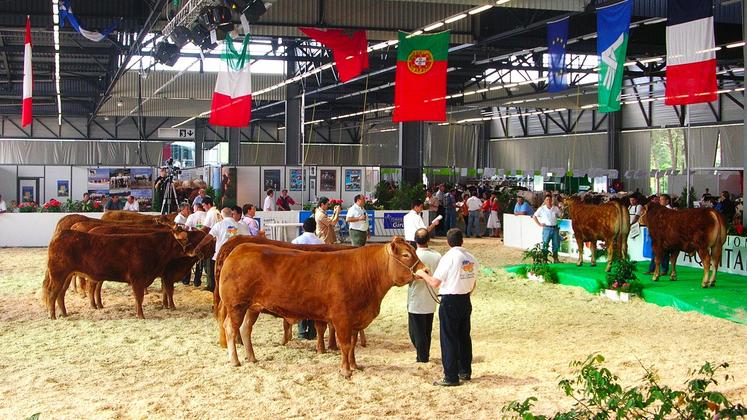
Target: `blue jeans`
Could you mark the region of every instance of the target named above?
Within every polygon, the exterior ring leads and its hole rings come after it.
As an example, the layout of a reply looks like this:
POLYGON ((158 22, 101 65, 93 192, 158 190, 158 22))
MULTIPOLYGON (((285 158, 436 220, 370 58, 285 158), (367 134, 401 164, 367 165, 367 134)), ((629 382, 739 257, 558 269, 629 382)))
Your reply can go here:
POLYGON ((482 232, 481 233, 480 219, 481 211, 477 210, 475 211, 470 211, 466 228, 466 234, 469 238, 469 236, 481 236, 482 232))
POLYGON ((448 229, 454 228, 456 226, 457 218, 457 214, 455 209, 453 208, 447 208, 446 210, 445 221, 445 228, 448 232, 448 229))
POLYGON ((559 228, 556 226, 544 226, 542 232, 543 250, 547 252, 548 246, 550 241, 552 241, 552 253, 557 254, 560 245, 560 241, 559 228))
MULTIPOLYGON (((660 266, 660 274, 664 274, 668 273, 670 254, 666 253, 662 256, 662 260, 660 266)), ((651 260, 650 262, 648 271, 650 272, 654 272, 656 267, 655 260, 655 255, 654 255, 651 260)))

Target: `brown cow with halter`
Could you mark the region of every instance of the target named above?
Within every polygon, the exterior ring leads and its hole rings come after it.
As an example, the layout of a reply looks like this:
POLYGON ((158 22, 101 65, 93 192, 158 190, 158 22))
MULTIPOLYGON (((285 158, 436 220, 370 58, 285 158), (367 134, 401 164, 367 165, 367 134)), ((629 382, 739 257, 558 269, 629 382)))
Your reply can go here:
POLYGON ((577 242, 579 255, 577 266, 581 266, 583 262, 583 242, 591 242, 591 266, 596 266, 596 240, 604 240, 608 250, 608 259, 606 271, 610 271, 612 262, 616 257, 625 258, 627 254, 627 239, 630 228, 630 221, 627 208, 618 201, 612 201, 601 204, 584 204, 579 197, 574 196, 565 198, 564 202, 568 207, 572 222, 572 228, 577 242))
POLYGON ((252 328, 260 313, 265 310, 286 318, 324 320, 334 325, 341 350, 341 373, 348 378, 357 367, 355 359, 356 332, 365 329, 379 313, 382 299, 392 286, 402 286, 414 280, 414 273, 420 269, 428 270, 418 258, 414 249, 401 238, 397 237, 387 243, 328 253, 292 250, 258 244, 243 244, 235 248, 227 258, 223 267, 219 289, 220 296, 227 313, 225 324, 230 361, 236 366, 240 365, 236 350, 236 333, 240 332, 248 361, 256 362, 251 339, 252 328))
POLYGON ((702 261, 704 273, 701 285, 704 288, 715 286, 717 271, 721 261, 722 248, 727 236, 726 223, 724 217, 713 208, 669 209, 655 202, 651 202, 646 205, 641 219, 648 227, 652 243, 656 266, 652 280, 657 282, 660 275, 661 256, 668 253, 670 257, 670 280, 676 280, 676 261, 680 251, 691 255, 697 252, 702 261))

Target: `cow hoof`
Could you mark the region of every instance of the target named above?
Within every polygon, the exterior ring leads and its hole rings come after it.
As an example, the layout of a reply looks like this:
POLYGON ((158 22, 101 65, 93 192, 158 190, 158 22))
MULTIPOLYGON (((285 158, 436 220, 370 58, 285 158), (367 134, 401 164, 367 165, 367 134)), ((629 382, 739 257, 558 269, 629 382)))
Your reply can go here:
POLYGON ((670 277, 669 281, 670 280, 671 281, 675 281, 678 279, 675 277, 670 277))
POLYGON ((701 288, 707 289, 709 286, 710 285, 706 283, 701 285, 703 287, 701 288))
POLYGON ((248 358, 247 356, 246 361, 249 363, 257 363, 257 359, 255 358, 248 358))
POLYGON ((576 266, 581 267, 583 264, 580 262, 579 261, 576 265, 576 266))
POLYGON ((335 351, 339 350, 338 346, 328 346, 328 349, 334 351, 335 351))
POLYGON ((241 365, 241 363, 237 360, 233 362, 231 362, 234 367, 240 367, 241 365))
POLYGON ((352 374, 352 371, 348 369, 341 369, 340 372, 340 374, 344 377, 348 379, 351 378, 352 374))
POLYGON ((653 282, 657 282, 658 281, 658 277, 653 277, 652 280, 653 282))

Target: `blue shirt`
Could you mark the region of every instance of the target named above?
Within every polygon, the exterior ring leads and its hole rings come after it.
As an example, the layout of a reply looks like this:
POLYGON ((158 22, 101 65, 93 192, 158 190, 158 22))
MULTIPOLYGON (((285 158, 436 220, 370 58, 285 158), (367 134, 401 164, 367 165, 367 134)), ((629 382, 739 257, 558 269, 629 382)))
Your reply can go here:
POLYGON ((516 214, 519 212, 525 212, 525 214, 531 216, 533 213, 533 209, 526 201, 521 204, 516 203, 514 210, 514 214, 516 214))

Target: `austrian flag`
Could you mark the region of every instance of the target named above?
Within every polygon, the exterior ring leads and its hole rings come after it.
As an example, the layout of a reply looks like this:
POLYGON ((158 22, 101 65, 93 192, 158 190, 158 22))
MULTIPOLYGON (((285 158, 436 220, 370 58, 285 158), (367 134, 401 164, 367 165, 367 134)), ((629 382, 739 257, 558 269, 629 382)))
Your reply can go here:
POLYGON ((670 105, 681 105, 715 101, 717 97, 716 64, 714 26, 712 6, 712 0, 668 0, 668 17, 666 33, 667 56, 666 79, 666 95, 665 104, 670 105))
POLYGON ((250 64, 248 51, 249 37, 245 35, 241 52, 236 51, 231 37, 227 36, 225 42, 226 47, 222 56, 224 68, 218 73, 212 101, 209 123, 217 126, 234 127, 246 127, 250 124, 252 98, 250 64))

